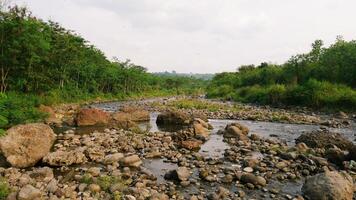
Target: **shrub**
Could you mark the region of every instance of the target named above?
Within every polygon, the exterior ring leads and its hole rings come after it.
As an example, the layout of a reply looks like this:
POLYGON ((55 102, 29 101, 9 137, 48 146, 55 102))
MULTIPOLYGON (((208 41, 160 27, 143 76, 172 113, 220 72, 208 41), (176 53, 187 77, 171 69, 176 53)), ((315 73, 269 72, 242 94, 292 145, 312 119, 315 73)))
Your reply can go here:
POLYGON ((6 180, 2 178, 0 178, 0 200, 4 200, 8 198, 7 197, 10 193, 10 191, 11 193, 10 188, 6 180))
POLYGON ((32 95, 26 95, 11 93, 6 94, 8 95, 3 95, 0 99, 0 128, 8 128, 8 127, 16 124, 25 123, 36 122, 45 118, 47 114, 40 112, 37 108, 40 104, 40 99, 32 95))

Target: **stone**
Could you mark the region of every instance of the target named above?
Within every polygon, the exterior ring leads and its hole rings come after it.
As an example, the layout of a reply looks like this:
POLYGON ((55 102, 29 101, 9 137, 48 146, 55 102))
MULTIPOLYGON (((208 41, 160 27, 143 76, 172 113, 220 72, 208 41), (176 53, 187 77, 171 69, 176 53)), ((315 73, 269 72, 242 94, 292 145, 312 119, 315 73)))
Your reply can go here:
POLYGON ((61 118, 58 114, 57 116, 53 108, 49 106, 41 105, 40 105, 38 109, 42 112, 47 114, 47 116, 45 120, 45 123, 48 124, 61 124, 62 122, 61 118))
POLYGON ((168 111, 161 113, 157 116, 157 118, 156 123, 160 125, 163 124, 170 125, 168 124, 177 125, 186 125, 190 124, 191 120, 191 117, 187 114, 183 112, 176 110, 168 110, 168 111))
POLYGON ((196 136, 200 136, 204 138, 206 140, 209 136, 209 130, 202 125, 203 124, 197 123, 196 120, 193 124, 193 127, 194 133, 196 136))
POLYGON ((353 182, 352 177, 345 172, 327 171, 326 172, 307 178, 305 182, 302 187, 302 193, 305 198, 310 200, 319 199, 324 200, 322 199, 333 200, 352 200, 354 191, 353 188, 353 182))
POLYGON ((86 162, 87 160, 86 156, 85 155, 81 149, 75 149, 77 150, 67 151, 63 151, 59 150, 55 152, 50 153, 42 159, 44 160, 42 161, 52 166, 68 166, 74 164, 81 164, 86 162))
POLYGON ((42 195, 40 190, 36 188, 31 185, 27 185, 22 188, 21 189, 18 194, 17 199, 20 200, 36 200, 41 199, 41 197, 42 195))
POLYGON ((189 179, 190 175, 190 171, 185 167, 178 167, 178 169, 176 170, 178 178, 180 181, 185 181, 189 179))
POLYGON ((58 187, 57 183, 58 185, 58 183, 56 179, 52 179, 48 184, 46 187, 48 192, 53 193, 55 193, 57 191, 58 187))
POLYGON ((148 111, 141 109, 137 107, 129 106, 125 106, 120 109, 120 112, 117 112, 113 114, 113 117, 114 119, 125 118, 131 121, 136 122, 150 121, 150 116, 148 111))
POLYGON ((35 169, 30 173, 30 177, 34 179, 38 182, 46 182, 46 183, 52 180, 54 177, 53 169, 48 167, 41 167, 43 168, 37 168, 35 169))
POLYGON ((88 187, 89 190, 93 193, 99 193, 101 191, 101 187, 99 185, 95 184, 90 184, 88 187))
POLYGON ((122 159, 121 161, 123 165, 123 166, 134 167, 139 167, 142 163, 142 162, 138 155, 130 155, 132 156, 128 156, 122 159))
POLYGON ((88 169, 87 172, 94 177, 96 177, 100 175, 100 172, 102 170, 98 167, 92 167, 88 169))
POLYGON ((181 143, 181 147, 182 147, 189 150, 199 150, 201 145, 202 145, 202 141, 194 139, 190 139, 188 140, 182 141, 181 143))
POLYGON ((13 167, 24 168, 29 167, 34 165, 46 155, 50 150, 56 138, 56 136, 51 128, 47 125, 40 123, 34 123, 32 124, 18 125, 11 128, 6 132, 6 136, 0 138, 0 147, 2 152, 6 159, 13 167))
POLYGON ((319 131, 307 132, 309 133, 304 133, 295 140, 297 144, 302 142, 306 144, 308 147, 317 148, 326 148, 335 146, 343 150, 348 150, 352 148, 353 147, 353 143, 339 133, 330 132, 326 130, 317 130, 319 131))
POLYGON ((105 164, 112 164, 118 162, 123 158, 124 158, 124 154, 120 153, 116 153, 114 154, 110 154, 105 156, 103 162, 105 164))
POLYGON ((337 165, 341 166, 344 161, 346 160, 346 156, 344 152, 340 149, 336 147, 335 148, 331 148, 325 151, 325 156, 328 160, 329 161, 337 165))
POLYGON ((186 181, 189 179, 190 175, 190 171, 185 167, 179 167, 175 170, 172 170, 167 172, 164 176, 165 179, 169 180, 186 181))
POLYGON ((250 183, 256 186, 258 185, 263 186, 265 186, 267 182, 266 182, 265 178, 261 177, 262 176, 257 176, 253 174, 249 173, 244 173, 241 177, 241 182, 245 183, 247 183, 245 184, 250 183))
POLYGON ((249 141, 249 138, 244 134, 242 130, 235 126, 229 125, 228 125, 225 130, 223 134, 225 136, 223 137, 233 138, 237 138, 238 140, 245 141, 249 141))
POLYGON ((233 126, 237 128, 241 131, 242 134, 247 135, 248 135, 249 131, 248 127, 246 126, 236 122, 237 123, 232 123, 226 126, 225 129, 227 129, 231 126, 233 126))
POLYGON ((92 108, 83 108, 85 109, 81 109, 78 113, 75 120, 77 126, 84 126, 103 125, 108 124, 110 119, 110 115, 106 112, 98 109, 92 108))
POLYGON ((246 167, 242 170, 245 172, 252 173, 253 172, 253 168, 251 167, 246 167))

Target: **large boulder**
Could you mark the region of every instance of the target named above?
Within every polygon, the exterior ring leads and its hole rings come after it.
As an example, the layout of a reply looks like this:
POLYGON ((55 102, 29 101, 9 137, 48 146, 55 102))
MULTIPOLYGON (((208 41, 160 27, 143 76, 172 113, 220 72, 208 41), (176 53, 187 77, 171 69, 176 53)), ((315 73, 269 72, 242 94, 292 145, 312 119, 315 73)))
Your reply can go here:
POLYGON ((210 133, 209 132, 208 127, 209 129, 209 124, 206 122, 198 118, 196 120, 195 118, 193 122, 193 126, 194 134, 197 136, 204 137, 202 138, 206 139, 208 138, 210 133))
POLYGON ((157 120, 156 122, 157 124, 174 125, 189 125, 191 122, 191 116, 183 112, 175 110, 168 110, 168 111, 161 113, 157 116, 157 120))
POLYGON ((303 195, 306 199, 313 200, 352 200, 354 191, 353 188, 353 182, 352 177, 345 172, 339 173, 335 171, 330 172, 329 170, 324 173, 318 174, 309 178, 307 178, 302 188, 303 195))
POLYGON ((79 111, 76 117, 76 125, 79 126, 84 126, 103 125, 108 124, 110 119, 110 115, 106 112, 98 109, 92 108, 84 108, 79 111))
POLYGON ((350 150, 353 145, 353 143, 344 137, 339 133, 336 133, 325 130, 317 130, 319 131, 307 132, 309 133, 304 133, 296 139, 296 143, 305 143, 308 147, 315 148, 327 148, 335 146, 343 150, 350 150))
POLYGON ((247 137, 249 131, 248 128, 240 124, 236 123, 233 123, 226 126, 224 131, 223 132, 224 137, 231 138, 237 138, 239 140, 243 141, 247 141, 249 140, 248 135, 247 137))
POLYGON ((149 112, 138 107, 130 106, 125 106, 120 109, 121 111, 121 113, 125 113, 125 114, 129 115, 130 120, 136 122, 148 121, 150 120, 150 116, 149 112))
POLYGON ((34 124, 18 125, 13 127, 6 131, 6 135, 0 139, 0 147, 2 152, 6 158, 9 163, 14 167, 23 168, 29 167, 34 165, 46 155, 50 150, 55 140, 56 136, 51 128, 47 125, 40 123, 32 123, 34 124))

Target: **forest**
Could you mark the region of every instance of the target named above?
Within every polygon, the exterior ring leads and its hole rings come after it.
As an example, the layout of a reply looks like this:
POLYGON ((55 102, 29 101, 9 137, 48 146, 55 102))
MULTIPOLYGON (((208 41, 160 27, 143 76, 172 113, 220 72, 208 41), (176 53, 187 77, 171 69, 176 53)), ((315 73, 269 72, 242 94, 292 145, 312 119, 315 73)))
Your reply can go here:
POLYGON ((18 123, 35 121, 44 116, 35 108, 41 104, 52 104, 68 102, 85 101, 98 98, 105 99, 113 99, 117 100, 138 97, 159 96, 200 93, 206 82, 197 78, 186 76, 169 76, 149 73, 146 68, 134 64, 128 60, 122 61, 116 59, 110 60, 106 58, 103 52, 73 31, 65 29, 58 23, 51 21, 44 21, 36 17, 25 7, 12 6, 8 8, 1 8, 0 15, 0 128, 5 128, 18 123))
POLYGON ((257 66, 251 65, 247 65, 239 67, 237 72, 228 72, 217 74, 211 82, 207 90, 207 96, 211 98, 220 98, 243 102, 262 104, 267 104, 275 106, 306 106, 314 109, 331 110, 338 110, 352 111, 356 110, 356 41, 346 41, 340 36, 336 38, 336 42, 328 47, 324 47, 323 41, 317 40, 312 44, 312 48, 310 52, 293 56, 285 63, 281 65, 266 63, 262 63, 257 66))

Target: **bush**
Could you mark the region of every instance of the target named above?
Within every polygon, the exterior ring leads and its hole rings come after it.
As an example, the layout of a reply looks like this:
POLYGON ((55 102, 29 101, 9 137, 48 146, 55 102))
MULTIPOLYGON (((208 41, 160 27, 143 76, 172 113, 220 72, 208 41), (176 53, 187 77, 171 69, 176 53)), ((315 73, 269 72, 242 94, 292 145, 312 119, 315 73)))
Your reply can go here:
POLYGON ((7 128, 13 125, 23 123, 27 123, 36 122, 45 118, 46 114, 39 111, 36 107, 38 107, 41 103, 39 98, 32 95, 26 95, 11 93, 6 94, 8 95, 2 95, 0 99, 0 128, 7 128))

